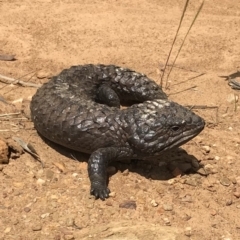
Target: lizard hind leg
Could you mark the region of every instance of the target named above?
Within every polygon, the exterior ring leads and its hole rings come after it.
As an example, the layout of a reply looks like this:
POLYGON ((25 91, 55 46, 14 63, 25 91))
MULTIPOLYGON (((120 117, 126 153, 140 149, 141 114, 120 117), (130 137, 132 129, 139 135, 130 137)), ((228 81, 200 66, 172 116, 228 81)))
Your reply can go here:
POLYGON ((98 103, 103 103, 111 107, 115 107, 120 108, 120 102, 119 98, 117 94, 113 89, 106 85, 101 85, 98 89, 96 95, 96 101, 100 102, 98 103))

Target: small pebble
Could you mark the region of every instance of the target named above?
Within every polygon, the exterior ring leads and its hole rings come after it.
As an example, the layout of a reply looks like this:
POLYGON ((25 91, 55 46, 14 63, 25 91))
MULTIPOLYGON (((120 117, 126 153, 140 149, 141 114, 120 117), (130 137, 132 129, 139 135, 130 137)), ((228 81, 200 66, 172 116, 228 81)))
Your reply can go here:
POLYGON ((217 162, 218 160, 219 162, 220 158, 219 156, 215 156, 214 158, 217 162))
POLYGON ((214 166, 210 164, 206 164, 204 167, 204 171, 205 170, 207 174, 214 174, 218 172, 216 168, 214 168, 214 166))
POLYGON ((66 170, 65 164, 61 162, 53 162, 53 164, 57 167, 60 172, 65 172, 66 170))
POLYGON ((189 203, 193 202, 192 197, 192 196, 188 194, 186 195, 183 197, 182 197, 181 201, 184 202, 189 202, 189 203))
POLYGON ((157 207, 158 205, 158 204, 154 199, 153 201, 152 199, 151 204, 153 207, 157 207))
POLYGON ((17 225, 19 222, 18 218, 17 220, 16 218, 13 222, 13 225, 17 225))
POLYGON ((8 164, 9 162, 9 148, 7 144, 4 140, 0 139, 0 164, 8 164))
POLYGON ((170 179, 166 182, 171 185, 175 183, 175 179, 170 179))
POLYGON ((45 183, 46 181, 40 178, 36 180, 38 181, 36 183, 40 185, 46 184, 45 183))
POLYGON ((216 223, 212 223, 211 225, 213 228, 217 228, 217 224, 216 223))
POLYGON ((57 200, 59 197, 56 195, 51 195, 50 198, 54 200, 57 200))
POLYGON ((78 175, 78 173, 73 173, 72 175, 73 177, 77 177, 78 175))
POLYGON ((240 198, 240 192, 239 191, 235 191, 233 194, 235 197, 240 198))
POLYGON ((187 180, 186 178, 185 184, 187 184, 191 186, 197 186, 197 183, 195 179, 193 178, 188 178, 187 180))
POLYGON ((34 231, 38 231, 42 230, 42 227, 40 223, 38 224, 36 224, 32 226, 32 230, 34 231))
POLYGON ((167 218, 163 218, 163 222, 164 220, 165 225, 170 226, 171 226, 171 223, 169 219, 167 218))
POLYGON ((46 171, 46 177, 49 181, 50 180, 53 178, 54 174, 54 172, 52 170, 48 169, 46 171))
POLYGON ((210 214, 213 216, 217 215, 217 211, 213 209, 213 210, 210 211, 210 214))
POLYGON ((122 174, 124 176, 128 176, 129 174, 129 170, 127 169, 123 171, 122 174))
POLYGON ((43 219, 49 216, 51 214, 49 213, 45 213, 41 215, 42 220, 43 219))
POLYGON ((50 74, 44 71, 40 70, 41 71, 38 71, 37 75, 36 75, 38 79, 42 79, 47 78, 51 75, 50 74))
POLYGON ((188 237, 190 237, 192 234, 192 228, 190 227, 186 227, 184 231, 184 234, 188 237))
POLYGON ((54 240, 61 240, 61 235, 55 235, 54 238, 54 240))
POLYGON ((116 196, 116 192, 111 192, 110 191, 109 196, 114 198, 116 196))
POLYGON ((186 236, 182 234, 178 234, 175 239, 176 240, 189 240, 189 237, 186 236))
POLYGON ((71 234, 67 234, 65 235, 64 236, 64 240, 74 240, 75 239, 73 235, 71 234))
POLYGON ((206 146, 202 146, 202 147, 205 151, 205 153, 210 153, 210 147, 205 145, 206 146))
POLYGON ((204 168, 201 168, 197 170, 197 174, 198 173, 201 175, 205 176, 209 175, 209 171, 208 173, 204 168))
POLYGON ((226 177, 222 177, 220 180, 220 183, 224 186, 230 186, 231 185, 231 181, 226 177))
POLYGON ((229 177, 229 180, 234 184, 238 183, 237 182, 236 178, 234 177, 229 177))
POLYGON ((67 218, 66 221, 66 226, 69 227, 73 226, 74 224, 74 219, 72 218, 67 218))
POLYGON ((233 238, 229 235, 227 236, 223 235, 222 237, 221 235, 221 240, 233 240, 233 238))
POLYGON ((94 208, 94 204, 92 203, 90 203, 85 206, 89 209, 93 209, 94 208))
POLYGON ((24 210, 26 212, 30 212, 32 210, 28 207, 25 207, 24 210))
POLYGON ((232 205, 232 200, 230 199, 229 198, 226 202, 226 206, 228 206, 232 205))
POLYGON ((236 95, 233 93, 232 93, 228 95, 227 98, 227 102, 232 103, 236 102, 236 95))
POLYGON ((136 209, 137 206, 135 201, 130 200, 126 200, 128 201, 125 201, 119 204, 119 207, 122 208, 132 209, 136 209))
POLYGON ((11 231, 11 227, 7 227, 4 231, 4 233, 9 233, 11 231))
POLYGON ((190 220, 191 218, 192 217, 187 214, 183 214, 181 218, 186 221, 190 220))
POLYGON ((166 211, 172 211, 173 210, 173 206, 170 204, 163 204, 163 209, 166 211))
POLYGON ((236 177, 236 181, 240 186, 240 176, 238 176, 236 177))
POLYGON ((44 173, 43 169, 41 169, 37 171, 36 175, 38 178, 43 177, 43 173, 44 173))
POLYGON ((106 201, 106 205, 109 206, 113 206, 112 200, 111 202, 109 199, 106 201))

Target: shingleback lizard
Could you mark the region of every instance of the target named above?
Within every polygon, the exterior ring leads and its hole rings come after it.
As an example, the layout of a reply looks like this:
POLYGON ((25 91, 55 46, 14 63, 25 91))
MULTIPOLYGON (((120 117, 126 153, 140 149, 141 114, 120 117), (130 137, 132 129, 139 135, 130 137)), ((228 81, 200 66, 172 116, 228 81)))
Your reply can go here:
POLYGON ((89 65, 76 66, 66 69, 39 88, 31 100, 31 114, 36 130, 42 135, 53 142, 74 150, 91 154, 88 163, 88 171, 91 184, 90 194, 103 200, 109 196, 110 191, 107 186, 107 166, 111 161, 125 159, 142 159, 159 155, 164 151, 178 147, 198 135, 204 128, 205 123, 203 119, 188 109, 172 101, 168 100, 166 95, 156 83, 145 75, 128 69, 110 65, 89 65), (125 109, 120 109, 120 104, 127 102, 136 102, 125 109))

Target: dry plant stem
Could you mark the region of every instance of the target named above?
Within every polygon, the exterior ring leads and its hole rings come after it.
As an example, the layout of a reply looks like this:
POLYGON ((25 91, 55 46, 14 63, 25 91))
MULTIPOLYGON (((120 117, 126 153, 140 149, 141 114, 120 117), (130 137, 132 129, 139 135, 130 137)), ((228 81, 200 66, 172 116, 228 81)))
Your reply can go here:
POLYGON ((0 81, 4 83, 12 84, 16 85, 18 84, 25 87, 25 86, 29 87, 33 87, 38 88, 42 86, 41 84, 37 84, 29 82, 25 82, 21 80, 18 80, 13 78, 7 77, 3 75, 0 74, 0 81))
POLYGON ((189 0, 186 0, 186 1, 182 14, 178 27, 178 28, 175 35, 173 42, 171 46, 170 53, 169 51, 168 57, 165 64, 161 78, 161 87, 163 84, 163 79, 166 68, 167 64, 168 66, 168 61, 169 61, 172 50, 175 42, 177 38, 178 33, 180 29, 182 22, 184 16, 189 2, 189 0))
POLYGON ((171 95, 179 94, 180 93, 193 89, 197 87, 198 86, 192 86, 192 87, 179 91, 174 93, 168 94, 168 97, 171 95))
POLYGON ((193 106, 189 105, 185 105, 185 107, 189 108, 190 110, 195 109, 216 109, 216 119, 215 121, 217 125, 219 122, 218 112, 219 110, 219 106, 214 106, 200 105, 191 105, 193 106))
POLYGON ((214 106, 200 105, 184 105, 185 107, 193 109, 218 109, 219 107, 218 106, 214 106))
POLYGON ((4 117, 11 116, 20 115, 22 113, 18 112, 16 113, 12 113, 4 114, 0 114, 0 117, 4 117))
POLYGON ((1 116, 1 121, 9 121, 9 119, 14 120, 23 120, 28 121, 28 119, 26 118, 6 118, 8 117, 2 118, 1 116))
POLYGON ((203 1, 200 6, 190 26, 183 40, 181 45, 175 58, 171 67, 167 76, 166 85, 165 87, 167 88, 168 80, 170 74, 177 59, 180 53, 182 48, 189 33, 196 20, 198 16, 201 11, 204 4, 204 1, 203 1))
POLYGON ((202 73, 198 71, 190 69, 184 67, 178 66, 172 64, 168 64, 167 66, 180 69, 191 72, 198 73, 204 75, 202 74, 206 74, 207 73, 202 73))
POLYGON ((238 101, 236 95, 234 93, 234 98, 235 96, 234 101, 235 99, 234 104, 234 110, 236 113, 237 109, 237 103, 238 101))
MULTIPOLYGON (((187 79, 187 80, 174 84, 170 85, 173 86, 174 86, 182 84, 189 81, 197 78, 202 76, 206 74, 207 73, 202 73, 198 75, 187 79)), ((190 89, 193 88, 192 86, 190 89)), ((196 87, 195 85, 194 87, 196 87)))

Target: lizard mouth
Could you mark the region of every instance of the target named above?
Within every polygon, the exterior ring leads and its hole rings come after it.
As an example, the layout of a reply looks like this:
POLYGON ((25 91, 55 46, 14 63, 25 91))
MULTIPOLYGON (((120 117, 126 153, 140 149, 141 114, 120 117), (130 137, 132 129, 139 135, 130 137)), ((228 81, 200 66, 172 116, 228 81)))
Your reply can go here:
POLYGON ((183 131, 182 134, 176 135, 178 136, 173 137, 169 144, 165 146, 166 147, 162 150, 164 151, 169 149, 176 148, 184 144, 189 141, 195 137, 203 130, 205 125, 204 120, 202 123, 197 126, 194 127, 194 129, 191 129, 183 131))

